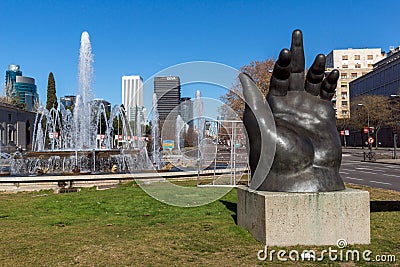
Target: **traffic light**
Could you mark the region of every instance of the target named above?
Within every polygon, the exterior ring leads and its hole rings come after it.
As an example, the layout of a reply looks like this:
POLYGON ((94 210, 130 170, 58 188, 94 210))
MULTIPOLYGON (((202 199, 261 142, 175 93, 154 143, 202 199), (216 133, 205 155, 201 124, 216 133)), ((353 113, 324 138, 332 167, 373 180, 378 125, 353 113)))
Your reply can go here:
POLYGON ((370 134, 374 133, 374 127, 369 127, 370 133, 370 134))

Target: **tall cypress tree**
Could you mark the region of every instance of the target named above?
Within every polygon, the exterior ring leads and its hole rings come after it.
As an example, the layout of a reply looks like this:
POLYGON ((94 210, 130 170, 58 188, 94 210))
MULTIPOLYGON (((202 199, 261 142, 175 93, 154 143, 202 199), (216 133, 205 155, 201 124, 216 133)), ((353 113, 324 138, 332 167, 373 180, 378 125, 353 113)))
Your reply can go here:
POLYGON ((50 72, 48 77, 47 94, 46 109, 50 110, 53 107, 57 109, 58 105, 56 93, 56 89, 54 77, 52 72, 50 72))

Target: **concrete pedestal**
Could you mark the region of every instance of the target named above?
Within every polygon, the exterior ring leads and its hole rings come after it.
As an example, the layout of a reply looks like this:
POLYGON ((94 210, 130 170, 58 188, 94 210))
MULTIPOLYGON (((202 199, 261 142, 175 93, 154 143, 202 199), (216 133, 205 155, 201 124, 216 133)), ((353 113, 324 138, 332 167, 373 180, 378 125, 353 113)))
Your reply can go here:
POLYGON ((270 192, 253 190, 239 185, 238 190, 237 219, 238 225, 246 229, 259 241, 270 246, 318 245, 336 245, 338 239, 345 239, 348 244, 370 244, 370 205, 369 192, 352 189, 346 189, 342 191, 318 193, 300 193, 270 192))

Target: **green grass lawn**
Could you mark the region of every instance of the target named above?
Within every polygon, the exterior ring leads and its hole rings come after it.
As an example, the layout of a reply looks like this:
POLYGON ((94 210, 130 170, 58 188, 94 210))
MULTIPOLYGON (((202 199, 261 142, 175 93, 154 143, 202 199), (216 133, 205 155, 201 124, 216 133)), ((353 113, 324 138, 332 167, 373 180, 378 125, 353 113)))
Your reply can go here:
MULTIPOLYGON (((257 252, 265 246, 254 240, 250 234, 235 224, 236 190, 232 191, 219 200, 204 206, 193 208, 183 208, 171 206, 161 203, 147 195, 140 188, 130 183, 111 190, 100 191, 85 189, 77 193, 55 194, 51 191, 11 194, 0 194, 0 266, 65 266, 69 265, 88 266, 254 266, 262 265, 275 266, 312 266, 316 264, 311 262, 262 262, 257 259, 257 252)), ((371 249, 374 254, 395 254, 399 265, 400 261, 400 211, 390 211, 393 206, 385 202, 372 202, 376 211, 371 213, 371 246, 351 246, 352 249, 371 249)), ((368 188, 362 188, 370 191, 372 201, 393 201, 397 206, 400 199, 400 193, 368 188)), ((336 266, 376 266, 363 262, 333 262, 323 261, 317 265, 336 266)), ((394 266, 385 263, 377 266, 394 266)), ((301 250, 306 247, 296 247, 301 250)), ((324 248, 313 248, 319 250, 324 248)))

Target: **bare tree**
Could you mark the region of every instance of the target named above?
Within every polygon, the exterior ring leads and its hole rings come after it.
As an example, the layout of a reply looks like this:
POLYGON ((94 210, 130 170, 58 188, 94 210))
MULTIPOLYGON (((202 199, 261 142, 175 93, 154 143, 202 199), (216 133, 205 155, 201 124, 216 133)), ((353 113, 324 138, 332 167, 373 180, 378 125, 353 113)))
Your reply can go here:
MULTIPOLYGON (((340 131, 344 130, 348 130, 350 126, 350 117, 347 113, 347 115, 343 115, 343 117, 341 118, 337 118, 336 121, 337 130, 340 131)), ((343 136, 344 144, 345 148, 347 145, 346 138, 346 134, 345 136, 343 136)))
POLYGON ((375 139, 376 149, 378 146, 378 134, 380 130, 383 126, 390 125, 392 124, 392 112, 390 108, 389 98, 385 96, 377 95, 367 95, 358 97, 353 100, 352 99, 351 110, 350 124, 356 129, 361 129, 367 126, 369 121, 369 126, 374 127, 375 131, 375 139))
MULTIPOLYGON (((271 75, 276 60, 269 59, 262 61, 254 61, 248 64, 241 67, 240 71, 248 74, 255 82, 258 87, 261 91, 265 97, 269 89, 271 75)), ((244 108, 244 104, 241 87, 238 79, 232 86, 227 94, 221 96, 220 98, 222 102, 226 104, 226 106, 220 109, 220 113, 225 116, 226 119, 233 119, 237 114, 241 119, 243 114, 244 108), (233 110, 235 114, 231 114, 233 110)))

